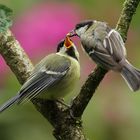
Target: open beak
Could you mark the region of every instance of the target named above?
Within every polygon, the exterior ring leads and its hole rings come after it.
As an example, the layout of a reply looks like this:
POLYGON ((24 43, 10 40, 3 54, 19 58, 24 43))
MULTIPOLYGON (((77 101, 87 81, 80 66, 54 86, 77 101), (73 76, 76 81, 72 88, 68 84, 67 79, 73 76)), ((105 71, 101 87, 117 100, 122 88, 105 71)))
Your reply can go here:
POLYGON ((67 35, 65 39, 64 44, 66 48, 71 48, 73 46, 73 42, 71 41, 69 36, 67 35))
POLYGON ((74 31, 76 30, 73 30, 66 35, 70 37, 77 36, 76 32, 74 31))

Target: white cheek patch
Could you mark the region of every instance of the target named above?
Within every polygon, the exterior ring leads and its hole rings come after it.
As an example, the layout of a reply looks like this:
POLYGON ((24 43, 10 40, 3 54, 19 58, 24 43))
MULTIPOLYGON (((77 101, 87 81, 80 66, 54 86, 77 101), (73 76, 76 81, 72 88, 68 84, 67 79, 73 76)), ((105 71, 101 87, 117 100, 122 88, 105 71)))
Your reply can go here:
POLYGON ((81 36, 84 32, 85 33, 88 27, 88 25, 85 26, 80 28, 76 30, 76 33, 79 35, 77 36, 81 36))

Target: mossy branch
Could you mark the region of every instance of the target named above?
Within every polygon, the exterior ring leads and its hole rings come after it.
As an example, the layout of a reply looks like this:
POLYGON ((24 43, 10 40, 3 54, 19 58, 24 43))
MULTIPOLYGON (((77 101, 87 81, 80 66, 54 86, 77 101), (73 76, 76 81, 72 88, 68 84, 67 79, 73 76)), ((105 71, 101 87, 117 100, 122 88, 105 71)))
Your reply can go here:
MULTIPOLYGON (((73 102, 70 109, 61 104, 54 101, 48 101, 39 99, 37 100, 32 100, 33 103, 39 112, 46 118, 47 118, 54 128, 54 136, 55 136, 57 140, 86 140, 85 135, 84 135, 81 122, 76 120, 76 117, 81 118, 82 115, 88 103, 92 97, 95 92, 95 91, 104 77, 107 72, 107 71, 100 67, 97 67, 89 76, 84 85, 82 86, 81 91, 79 94, 73 101, 73 102)), ((6 24, 5 28, 3 28, 0 23, 0 52, 4 59, 15 75, 20 83, 21 84, 23 84, 27 79, 30 75, 34 67, 33 66, 30 60, 27 55, 22 48, 9 29, 6 28, 10 26, 10 22, 6 23, 8 18, 4 18, 7 20, 3 20, 6 24), (4 29, 5 31, 2 30, 4 29)), ((139 3, 139 0, 126 0, 119 20, 117 24, 116 28, 121 34, 125 42, 130 23, 134 14, 139 3)), ((1 15, 0 17, 0 22, 2 21, 1 15)))
POLYGON ((127 34, 130 24, 132 20, 133 15, 134 15, 139 4, 140 0, 125 0, 122 12, 121 13, 120 17, 116 26, 117 31, 118 30, 122 37, 124 41, 124 43, 127 39, 127 34))

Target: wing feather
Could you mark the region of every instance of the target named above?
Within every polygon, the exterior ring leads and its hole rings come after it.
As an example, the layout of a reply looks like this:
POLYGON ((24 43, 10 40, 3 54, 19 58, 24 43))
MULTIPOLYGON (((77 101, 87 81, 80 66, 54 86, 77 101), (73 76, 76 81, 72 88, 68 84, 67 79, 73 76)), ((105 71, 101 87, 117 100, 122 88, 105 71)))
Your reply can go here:
POLYGON ((65 76, 69 69, 70 65, 71 64, 69 60, 68 60, 62 56, 55 55, 55 57, 58 57, 54 60, 56 61, 50 59, 52 59, 52 57, 48 58, 50 57, 45 58, 45 59, 39 66, 39 63, 32 74, 27 81, 22 87, 20 91, 20 98, 18 99, 18 103, 20 103, 24 101, 27 101, 37 96, 45 90, 51 86, 57 83, 65 76), (49 61, 51 61, 50 65, 49 64, 48 65, 49 61), (40 65, 43 65, 41 67, 40 69, 40 65), (59 63, 62 62, 64 63, 59 63), (61 58, 61 62, 60 60, 61 58))
POLYGON ((103 42, 104 47, 108 50, 109 54, 113 56, 111 57, 114 57, 114 60, 119 61, 123 58, 122 57, 126 56, 126 51, 123 40, 122 39, 122 38, 118 32, 114 29, 110 30, 108 34, 105 38, 103 42))

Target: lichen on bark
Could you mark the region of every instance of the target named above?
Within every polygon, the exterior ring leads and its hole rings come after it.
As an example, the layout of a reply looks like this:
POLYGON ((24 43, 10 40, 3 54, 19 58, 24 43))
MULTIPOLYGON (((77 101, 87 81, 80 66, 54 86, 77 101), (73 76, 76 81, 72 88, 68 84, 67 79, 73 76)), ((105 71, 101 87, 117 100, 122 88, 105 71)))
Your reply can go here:
MULTIPOLYGON (((81 120, 82 115, 85 109, 92 97, 97 88, 107 72, 107 71, 100 67, 97 67, 89 76, 86 81, 84 85, 82 86, 81 91, 78 96, 74 99, 72 104, 70 108, 63 105, 57 102, 38 99, 39 100, 33 99, 32 101, 36 108, 53 126, 55 130, 54 131, 54 135, 57 140, 86 140, 86 138, 84 134, 82 125, 81 120)), ((8 14, 8 9, 10 8, 4 8, 0 4, 0 24, 0 37, 0 52, 8 66, 9 66, 17 78, 21 85, 27 80, 31 73, 34 68, 29 58, 22 48, 19 43, 9 29, 8 29, 11 25, 11 20, 9 19, 10 13, 10 9, 8 14), (6 10, 7 12, 4 13, 4 16, 1 16, 1 10, 6 10), (2 24, 5 22, 7 24, 2 24)), ((140 0, 125 0, 125 2, 118 22, 116 28, 120 33, 125 41, 127 36, 127 34, 132 17, 135 13, 135 12, 140 0)))

